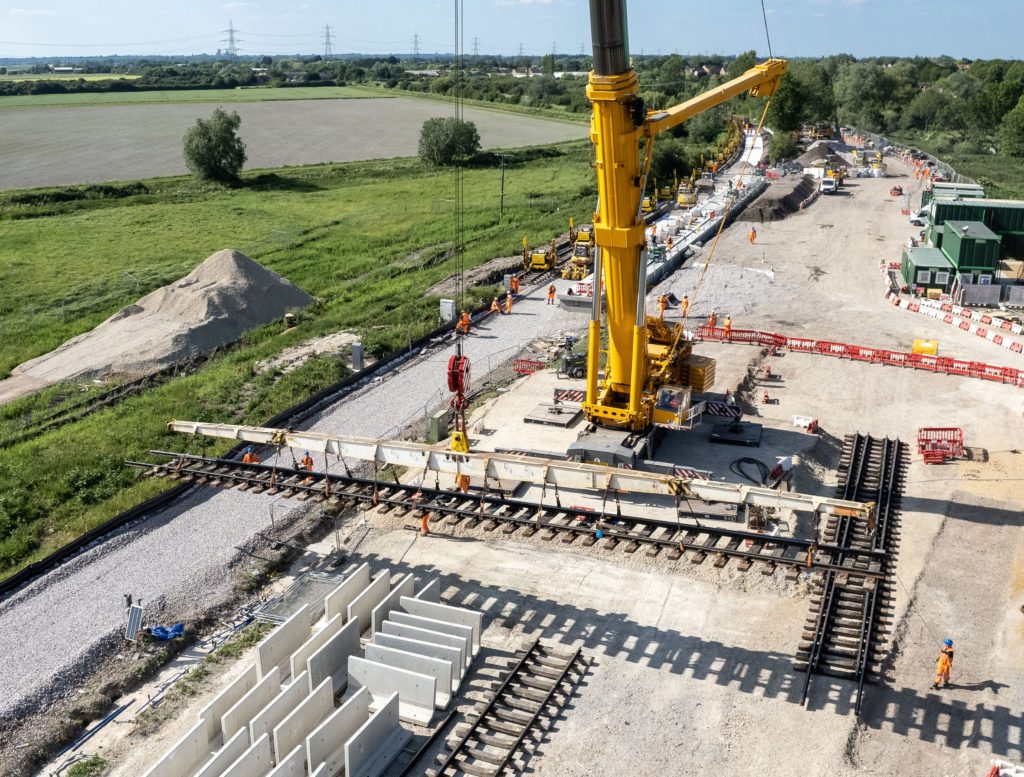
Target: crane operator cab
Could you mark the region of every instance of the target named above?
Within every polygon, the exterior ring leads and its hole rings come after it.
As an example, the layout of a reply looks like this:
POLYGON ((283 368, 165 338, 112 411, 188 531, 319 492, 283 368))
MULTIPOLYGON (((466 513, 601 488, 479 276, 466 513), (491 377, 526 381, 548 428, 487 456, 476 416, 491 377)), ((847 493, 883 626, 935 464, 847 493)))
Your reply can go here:
POLYGON ((659 388, 656 397, 653 415, 653 423, 658 426, 673 428, 687 428, 689 416, 691 388, 687 386, 671 385, 664 385, 659 388))

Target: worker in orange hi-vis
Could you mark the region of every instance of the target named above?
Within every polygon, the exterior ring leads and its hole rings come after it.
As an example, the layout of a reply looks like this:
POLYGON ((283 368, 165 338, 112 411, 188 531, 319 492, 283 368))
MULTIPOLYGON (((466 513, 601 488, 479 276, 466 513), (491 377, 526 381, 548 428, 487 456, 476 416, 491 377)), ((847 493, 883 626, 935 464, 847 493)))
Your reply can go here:
POLYGON ((686 319, 690 302, 688 296, 689 295, 685 295, 681 303, 681 315, 683 319, 686 319))
POLYGON ((726 316, 723 327, 724 331, 724 337, 727 341, 731 339, 732 325, 731 316, 726 316))
POLYGON ((306 451, 302 460, 301 459, 301 464, 302 468, 309 472, 313 472, 314 463, 313 459, 308 451, 306 451))
POLYGON ((518 296, 520 291, 520 283, 519 276, 515 274, 511 276, 510 283, 510 289, 513 295, 518 296))
POLYGON ((948 638, 943 641, 943 647, 937 660, 936 677, 931 689, 938 690, 940 686, 948 688, 954 653, 952 640, 948 638))
POLYGON ((752 226, 748 234, 749 243, 754 244, 757 237, 757 233, 756 228, 752 226))
POLYGON ((717 312, 712 311, 708 318, 707 322, 707 326, 713 328, 717 325, 717 312))
POLYGON ((548 288, 547 293, 547 304, 551 305, 555 304, 556 288, 554 284, 550 284, 548 288))
POLYGON ((471 317, 467 310, 463 310, 455 329, 463 335, 468 335, 470 332, 471 317))
POLYGON ((456 476, 456 483, 458 490, 464 493, 468 493, 470 484, 470 478, 468 475, 460 474, 456 476))
POLYGON ((502 311, 497 297, 494 297, 491 304, 490 308, 490 312, 500 314, 502 311))
POLYGON ((662 294, 659 298, 658 303, 659 316, 663 321, 668 304, 668 299, 666 295, 662 294))
POLYGON ((511 314, 513 305, 513 296, 510 290, 506 295, 505 302, 505 314, 511 314))
POLYGON ((242 459, 243 463, 259 463, 259 458, 254 452, 253 446, 248 446, 245 450, 245 452, 242 459))

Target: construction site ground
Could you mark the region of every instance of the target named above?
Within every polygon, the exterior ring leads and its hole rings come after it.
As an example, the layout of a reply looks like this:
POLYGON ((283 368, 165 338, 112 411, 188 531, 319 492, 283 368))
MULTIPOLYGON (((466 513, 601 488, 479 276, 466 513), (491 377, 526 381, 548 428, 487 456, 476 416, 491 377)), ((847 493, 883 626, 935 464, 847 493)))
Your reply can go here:
MULTIPOLYGON (((970 459, 932 467, 913 454, 903 498, 894 623, 884 684, 868 685, 861 720, 853 716, 854 688, 849 682, 815 677, 806 708, 800 705, 803 678, 792 665, 809 606, 810 581, 709 566, 506 535, 438 531, 422 538, 400 518, 367 513, 368 531, 352 517, 347 528, 349 559, 427 579, 439 575, 445 602, 483 611, 485 657, 506 655, 536 636, 564 645, 581 645, 594 662, 559 720, 523 766, 534 775, 703 774, 717 769, 740 775, 985 775, 990 757, 1024 761, 1024 540, 1020 528, 1024 497, 1024 443, 1021 390, 978 380, 788 352, 774 357, 744 345, 700 343, 695 351, 718 359, 717 391, 747 387, 740 399, 766 427, 766 448, 725 448, 704 443, 705 426, 679 447, 681 463, 729 477, 728 461, 749 454, 771 463, 775 455, 799 454, 793 485, 799 491, 832 495, 844 435, 858 431, 913 442, 919 426, 962 426, 970 459), (942 638, 954 638, 957 650, 950 689, 929 690, 942 638), (793 415, 816 417, 822 430, 812 436, 793 426, 793 415), (780 379, 764 380, 765 362, 780 379)), ((785 220, 759 225, 756 243, 749 243, 745 223, 725 230, 706 273, 707 248, 648 294, 649 311, 664 291, 692 298, 690 327, 716 309, 735 326, 909 351, 914 338, 938 339, 940 353, 1017 367, 1022 357, 984 340, 894 307, 883 299, 879 260, 894 261, 914 229, 887 193, 893 180, 857 179, 785 220)), ((316 429, 379 436, 428 411, 447 352, 411 364, 323 415, 316 429)), ((558 385, 580 387, 582 383, 537 374, 481 406, 470 424, 478 448, 508 447, 557 451, 580 430, 525 424, 521 420, 558 385)), ((583 328, 587 315, 546 306, 538 290, 509 317, 493 318, 467 341, 476 371, 486 372, 534 337, 583 328)), ((233 492, 189 499, 189 507, 206 506, 185 524, 179 508, 136 541, 169 541, 169 532, 210 532, 198 522, 218 514, 223 553, 267 523, 265 499, 233 492)), ((111 601, 86 605, 73 585, 87 570, 81 563, 38 591, 56 622, 73 602, 89 613, 70 626, 97 630, 96 619, 117 620, 124 574, 108 556, 103 565, 111 601)), ((4 646, 5 659, 36 666, 37 633, 59 641, 40 613, 16 624, 18 610, 8 601, 0 610, 0 640, 20 634, 22 645, 4 646)), ((184 716, 149 737, 98 741, 130 758, 115 759, 114 775, 133 774, 180 736, 184 716)), ((207 562, 194 574, 218 586, 207 562)), ((904 167, 891 160, 890 169, 907 188, 904 167)), ((19 687, 13 667, 3 686, 19 687)), ((51 671, 70 665, 66 650, 51 671)))

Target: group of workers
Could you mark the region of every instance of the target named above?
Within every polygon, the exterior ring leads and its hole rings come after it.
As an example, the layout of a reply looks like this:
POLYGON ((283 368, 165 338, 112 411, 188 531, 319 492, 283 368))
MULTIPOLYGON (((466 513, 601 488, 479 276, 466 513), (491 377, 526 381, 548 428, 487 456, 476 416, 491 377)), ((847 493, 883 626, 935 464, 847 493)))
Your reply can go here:
MULTIPOLYGON (((659 296, 658 304, 659 316, 663 321, 669 305, 669 297, 666 293, 659 296)), ((689 296, 685 294, 680 304, 681 316, 684 321, 687 317, 690 304, 689 296)), ((724 337, 727 340, 731 339, 732 331, 732 321, 730 316, 727 315, 723 323, 724 337)), ((709 315, 707 321, 707 326, 713 328, 717 326, 718 320, 718 315, 717 311, 712 311, 709 315)))
MULTIPOLYGON (((509 283, 509 288, 502 303, 497 295, 493 298, 489 312, 501 314, 511 314, 513 306, 513 298, 519 295, 521 282, 518 274, 512 274, 509 283)), ((471 321, 471 315, 468 310, 463 310, 456 323, 456 332, 466 336, 470 335, 471 321)), ((549 289, 548 299, 550 305, 553 298, 554 284, 549 289)))

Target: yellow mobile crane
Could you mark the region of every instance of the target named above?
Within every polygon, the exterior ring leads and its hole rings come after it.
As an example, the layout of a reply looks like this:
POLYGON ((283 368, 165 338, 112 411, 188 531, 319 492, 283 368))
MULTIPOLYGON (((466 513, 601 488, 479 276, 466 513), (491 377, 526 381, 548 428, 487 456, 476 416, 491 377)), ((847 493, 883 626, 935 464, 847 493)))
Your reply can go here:
POLYGON ((604 426, 639 431, 664 418, 675 419, 685 359, 690 355, 692 345, 683 338, 682 326, 645 316, 646 269, 640 255, 645 244, 645 227, 640 211, 656 135, 708 109, 744 92, 756 97, 772 97, 788 65, 784 60, 771 59, 699 96, 668 109, 648 113, 640 96, 636 71, 629 65, 625 0, 590 0, 594 63, 586 92, 593 105, 590 137, 595 146, 599 202, 594 221, 596 245, 595 276, 604 278, 606 304, 603 309, 597 282, 588 330, 587 392, 584 407, 588 420, 604 426), (606 322, 608 337, 607 362, 603 384, 598 386, 599 357, 602 321, 606 322), (646 148, 641 166, 640 143, 646 148))

